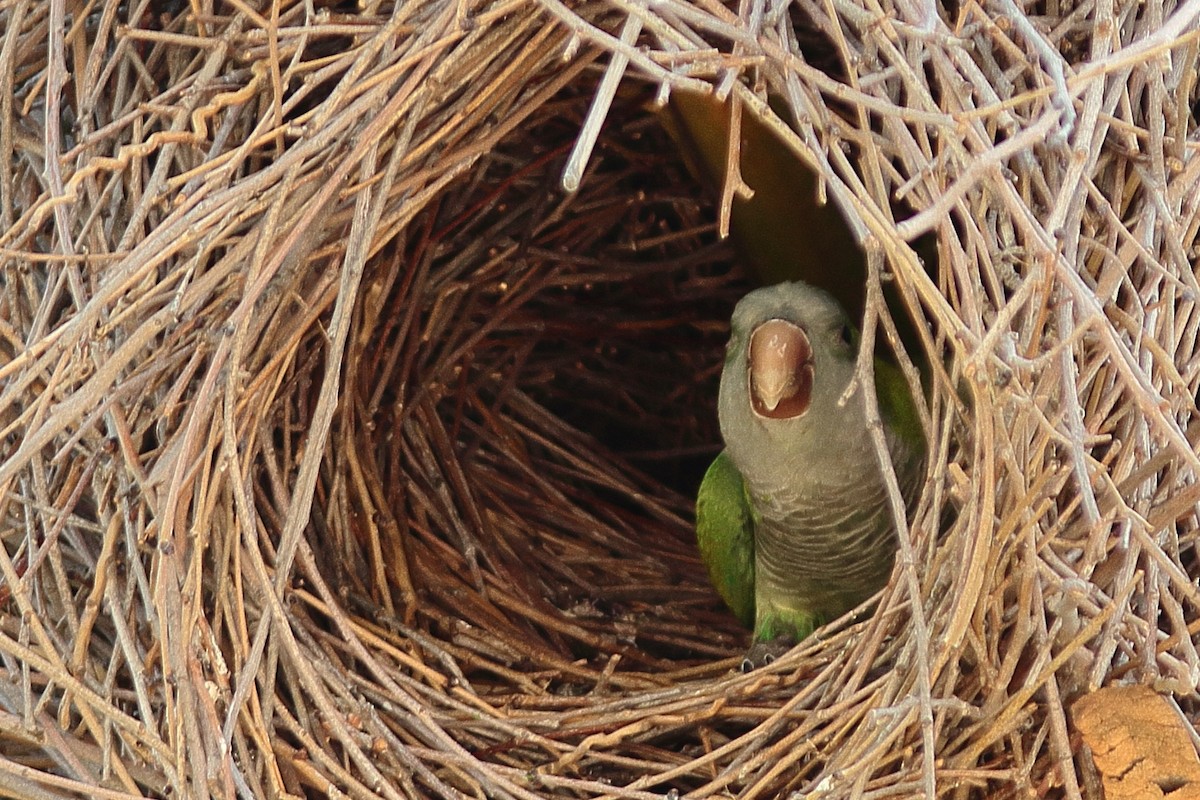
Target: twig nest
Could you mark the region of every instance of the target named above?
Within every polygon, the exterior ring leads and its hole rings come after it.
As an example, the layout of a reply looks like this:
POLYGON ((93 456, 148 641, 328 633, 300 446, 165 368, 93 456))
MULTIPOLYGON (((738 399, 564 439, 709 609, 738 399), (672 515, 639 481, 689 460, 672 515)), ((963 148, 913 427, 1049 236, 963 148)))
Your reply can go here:
POLYGON ((1149 684, 1195 725, 1199 673, 1196 443, 1200 54, 1194 3, 1040 8, 914 2, 762 5, 512 2, 157 4, 102 3, 13 3, 0 10, 5 87, 0 136, 9 151, 0 183, 1 652, 5 669, 2 784, 19 797, 66 791, 107 796, 656 797, 680 793, 775 797, 1058 795, 1079 798, 1099 779, 1071 729, 1071 704, 1102 685, 1149 684), (726 95, 808 164, 867 252, 867 326, 904 352, 880 290, 896 293, 913 363, 929 364, 923 413, 931 464, 900 563, 873 616, 842 619, 762 671, 733 671, 747 639, 707 585, 692 542, 690 492, 719 445, 713 409, 729 310, 750 284, 718 229, 737 190, 705 192, 655 118, 654 102, 686 88, 726 95), (583 128, 601 131, 591 155, 575 145, 583 128), (577 194, 560 190, 564 170, 580 178, 577 194))

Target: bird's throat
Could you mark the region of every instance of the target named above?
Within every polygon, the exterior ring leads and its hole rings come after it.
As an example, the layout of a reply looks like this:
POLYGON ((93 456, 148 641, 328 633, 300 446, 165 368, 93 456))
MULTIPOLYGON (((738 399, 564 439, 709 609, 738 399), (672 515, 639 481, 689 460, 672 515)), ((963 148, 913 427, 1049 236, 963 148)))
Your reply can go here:
POLYGON ((762 323, 751 333, 748 362, 748 381, 751 404, 756 415, 771 419, 789 419, 801 416, 808 410, 811 400, 814 374, 813 351, 807 335, 800 327, 786 320, 775 318, 762 323))

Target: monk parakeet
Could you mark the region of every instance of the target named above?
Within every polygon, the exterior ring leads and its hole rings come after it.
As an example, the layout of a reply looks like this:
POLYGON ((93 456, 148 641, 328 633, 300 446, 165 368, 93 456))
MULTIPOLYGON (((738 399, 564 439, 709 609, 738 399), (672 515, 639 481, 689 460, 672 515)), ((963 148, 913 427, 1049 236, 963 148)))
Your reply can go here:
MULTIPOLYGON (((758 666, 821 626, 861 604, 888 581, 897 544, 890 502, 859 394, 841 401, 855 375, 857 336, 841 306, 826 292, 800 282, 788 282, 752 291, 737 304, 731 321, 731 336, 720 384, 718 411, 725 447, 707 471, 700 488, 696 507, 698 544, 715 588, 740 620, 754 629, 754 642, 744 667, 758 666)), ((876 360, 875 378, 885 436, 903 495, 911 503, 923 478, 924 442, 911 393, 897 368, 876 360)))

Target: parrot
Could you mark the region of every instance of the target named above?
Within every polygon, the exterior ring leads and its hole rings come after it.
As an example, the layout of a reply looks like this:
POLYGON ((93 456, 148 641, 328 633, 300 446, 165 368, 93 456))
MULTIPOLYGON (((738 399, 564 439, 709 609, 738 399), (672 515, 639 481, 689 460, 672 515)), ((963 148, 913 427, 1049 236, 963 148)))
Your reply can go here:
MULTIPOLYGON (((755 289, 736 304, 718 395, 719 425, 724 446, 702 478, 696 501, 696 541, 714 587, 736 617, 753 631, 752 644, 742 665, 745 671, 768 663, 818 628, 865 602, 889 581, 897 543, 889 497, 860 397, 842 397, 855 379, 859 337, 845 311, 831 295, 802 281, 791 281, 755 289)), ((910 510, 924 478, 925 441, 916 406, 902 373, 895 366, 875 358, 875 374, 882 427, 902 494, 910 510)))

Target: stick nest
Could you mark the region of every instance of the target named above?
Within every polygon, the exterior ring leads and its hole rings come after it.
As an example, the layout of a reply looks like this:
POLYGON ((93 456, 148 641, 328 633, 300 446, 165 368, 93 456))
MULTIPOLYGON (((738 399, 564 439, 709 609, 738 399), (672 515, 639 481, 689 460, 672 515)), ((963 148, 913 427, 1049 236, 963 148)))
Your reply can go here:
POLYGON ((1200 679, 1196 435, 1200 61, 1196 0, 1033 5, 856 0, 740 3, 523 0, 335 3, 16 2, 3 3, 0 210, 0 603, 0 782, 12 797, 663 797, 1083 796, 1100 788, 1069 721, 1072 700, 1106 683, 1150 683, 1195 723, 1200 679), (931 364, 922 412, 931 454, 927 486, 903 533, 900 563, 873 617, 834 624, 765 670, 735 672, 746 638, 708 588, 692 542, 690 494, 719 441, 713 406, 728 313, 747 285, 716 228, 723 211, 696 186, 654 117, 653 102, 683 88, 717 92, 776 128, 847 216, 869 256, 864 336, 895 337, 878 289, 890 283, 919 338, 912 360, 931 364), (558 188, 582 124, 608 119, 576 194, 558 188), (937 263, 921 264, 912 244, 924 235, 936 243, 937 263), (591 104, 604 78, 623 81, 610 103, 591 104))

